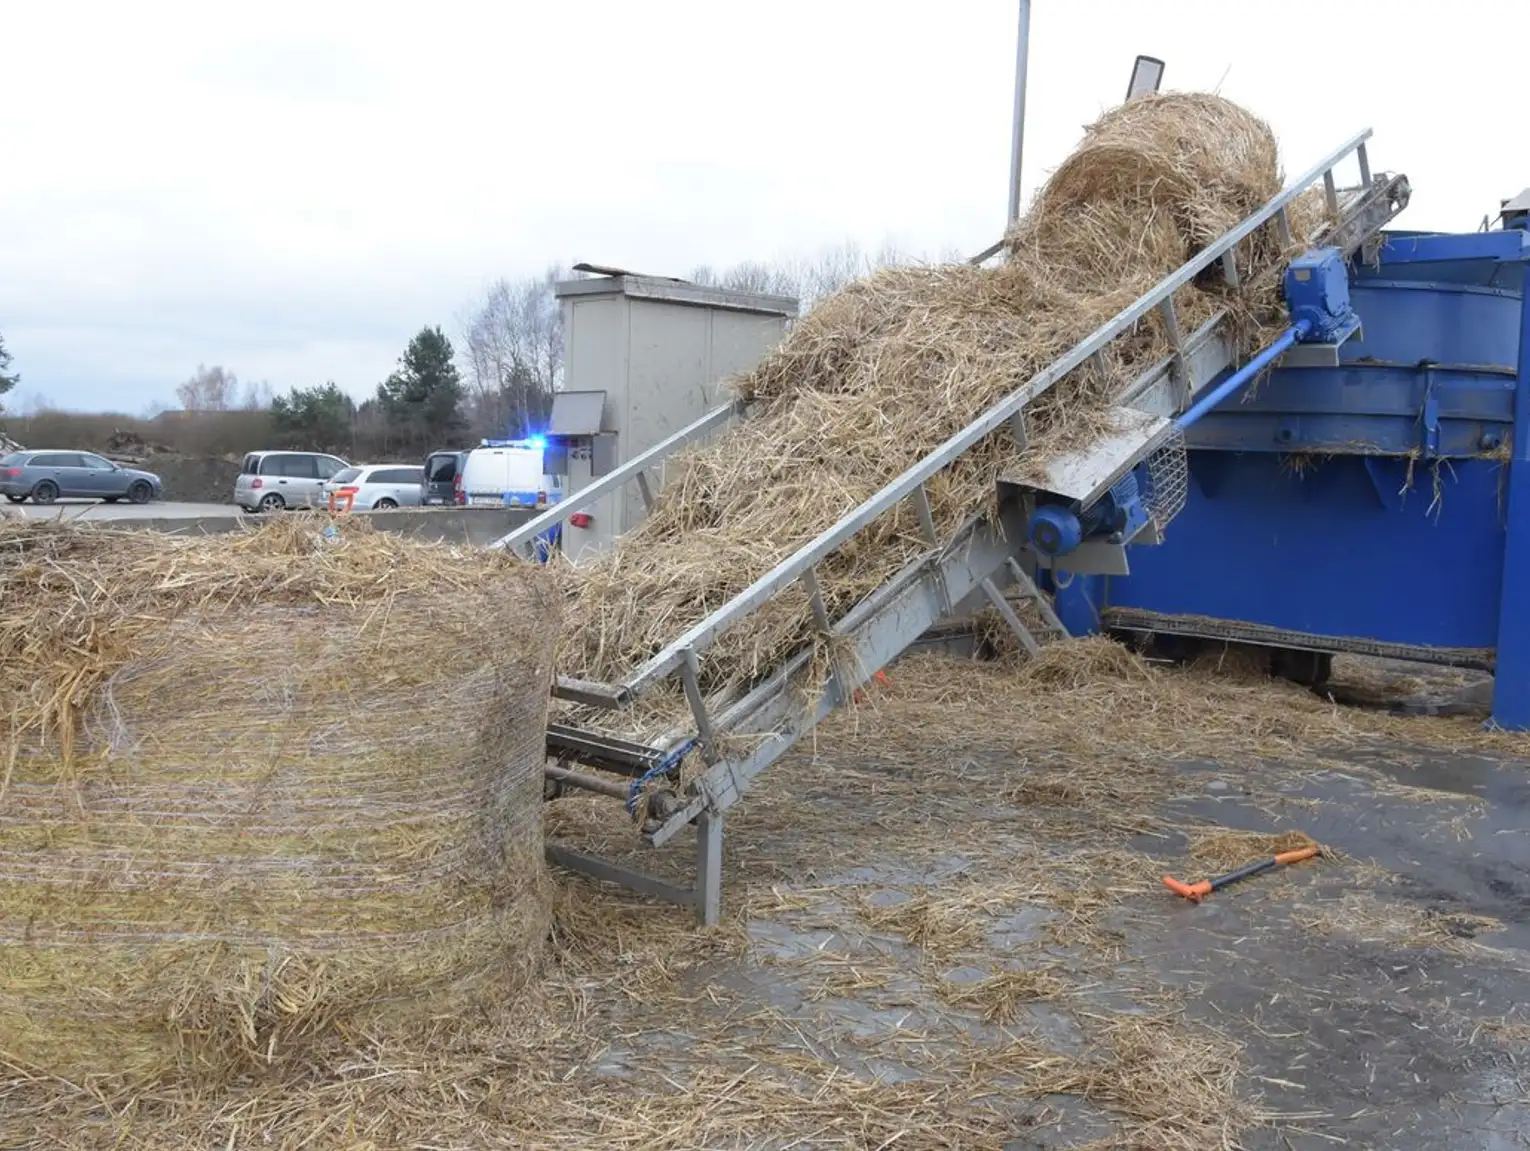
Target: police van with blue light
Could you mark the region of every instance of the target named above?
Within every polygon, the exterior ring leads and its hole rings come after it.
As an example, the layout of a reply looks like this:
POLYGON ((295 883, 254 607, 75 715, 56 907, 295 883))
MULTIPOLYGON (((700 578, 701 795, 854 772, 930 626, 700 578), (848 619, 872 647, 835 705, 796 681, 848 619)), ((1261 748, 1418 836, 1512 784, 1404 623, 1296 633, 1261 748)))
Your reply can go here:
POLYGON ((546 439, 540 435, 522 439, 486 440, 466 454, 458 473, 457 483, 460 503, 469 506, 518 507, 536 508, 557 501, 559 481, 545 472, 546 439))

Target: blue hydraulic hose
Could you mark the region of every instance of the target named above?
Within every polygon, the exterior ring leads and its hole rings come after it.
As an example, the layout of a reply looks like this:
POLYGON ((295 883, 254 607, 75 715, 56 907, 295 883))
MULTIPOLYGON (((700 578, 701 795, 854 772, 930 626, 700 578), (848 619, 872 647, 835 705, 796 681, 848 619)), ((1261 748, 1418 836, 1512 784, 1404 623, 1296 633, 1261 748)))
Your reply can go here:
POLYGON ((1187 428, 1255 377, 1311 330, 1311 321, 1304 318, 1288 329, 1273 343, 1213 390, 1202 397, 1175 421, 1180 429, 1187 428))

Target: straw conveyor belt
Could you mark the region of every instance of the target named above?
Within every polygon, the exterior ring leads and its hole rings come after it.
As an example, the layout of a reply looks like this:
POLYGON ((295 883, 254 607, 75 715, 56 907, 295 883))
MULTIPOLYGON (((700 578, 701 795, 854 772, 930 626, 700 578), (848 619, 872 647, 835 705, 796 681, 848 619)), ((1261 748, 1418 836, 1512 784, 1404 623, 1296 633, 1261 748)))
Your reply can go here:
MULTIPOLYGON (((610 714, 599 730, 554 723, 548 729, 547 794, 573 789, 608 796, 642 820, 638 833, 649 846, 663 846, 690 825, 697 828, 695 881, 682 887, 634 869, 551 844, 547 852, 553 862, 693 908, 704 923, 720 917, 724 814, 747 794, 753 780, 865 683, 966 601, 983 600, 994 606, 1028 651, 1041 642, 1014 609, 1015 597, 1032 600, 1043 628, 1066 634, 1032 579, 1037 560, 1026 544, 1034 493, 1025 483, 1001 481, 998 517, 973 517, 947 538, 937 533, 925 486, 930 479, 998 432, 1013 436, 1017 458, 1026 443, 1025 407, 1071 372, 1103 367, 1102 350, 1155 311, 1170 334, 1173 353, 1117 391, 1116 432, 1091 448, 1049 461, 1044 471, 1078 508, 1088 509, 1140 461, 1174 448, 1175 418, 1204 402, 1241 362, 1229 315, 1219 312, 1189 334, 1181 334, 1173 294, 1206 273, 1237 283, 1237 245, 1270 221, 1289 240, 1291 205, 1321 182, 1329 222, 1318 238, 1346 258, 1364 249, 1408 202, 1408 183, 1402 175, 1371 174, 1366 151, 1367 129, 1326 156, 1253 213, 889 484, 616 683, 557 678, 553 696, 610 714), (723 633, 746 622, 780 591, 797 584, 807 592, 818 631, 833 637, 839 657, 826 691, 801 691, 814 654, 806 649, 787 659, 741 694, 709 698, 701 688, 698 660, 723 633), (827 613, 814 569, 871 523, 906 501, 917 512, 928 546, 921 555, 836 620, 827 613), (658 743, 615 736, 624 710, 662 685, 678 686, 690 708, 688 729, 658 743), (1361 181, 1353 188, 1338 188, 1333 169, 1352 155, 1358 160, 1361 181), (681 762, 692 755, 702 763, 681 782, 681 762)), ((532 555, 540 536, 630 482, 652 499, 651 469, 680 448, 749 415, 743 404, 721 406, 496 542, 532 555)), ((1161 500, 1143 534, 1149 543, 1176 509, 1161 500)), ((1324 355, 1322 345, 1298 348, 1305 355, 1324 355)))

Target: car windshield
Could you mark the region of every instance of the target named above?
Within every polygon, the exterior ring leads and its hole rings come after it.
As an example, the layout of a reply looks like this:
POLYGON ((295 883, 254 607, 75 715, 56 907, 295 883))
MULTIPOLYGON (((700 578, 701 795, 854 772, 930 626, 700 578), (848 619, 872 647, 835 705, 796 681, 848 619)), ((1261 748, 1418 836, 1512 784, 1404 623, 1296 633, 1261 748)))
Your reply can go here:
POLYGON ((23 454, 19 453, 11 453, 0 458, 0 466, 18 466, 25 463, 25 458, 23 454))
POLYGON ((349 483, 357 479, 362 473, 363 469, 354 467, 340 470, 333 475, 330 482, 337 483, 349 483))

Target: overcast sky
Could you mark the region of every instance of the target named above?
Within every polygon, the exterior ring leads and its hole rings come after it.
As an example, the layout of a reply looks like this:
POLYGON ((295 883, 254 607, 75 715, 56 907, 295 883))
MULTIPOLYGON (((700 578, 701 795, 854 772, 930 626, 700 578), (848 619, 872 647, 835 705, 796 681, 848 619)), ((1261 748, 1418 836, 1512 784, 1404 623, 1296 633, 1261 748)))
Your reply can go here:
MULTIPOLYGON (((440 323, 453 335, 462 308, 495 277, 533 274, 553 261, 593 260, 661 274, 814 251, 849 240, 927 252, 981 249, 999 235, 1006 203, 1016 0, 781 0, 768 4, 647 0, 389 6, 316 0, 239 5, 0 0, 0 328, 24 380, 10 402, 141 412, 205 362, 282 389, 332 379, 359 396, 371 392, 419 326, 440 323)), ((1530 140, 1518 129, 1524 100, 1510 48, 1518 3, 1469 2, 1413 7, 1381 2, 1034 0, 1025 162, 1027 194, 1070 151, 1084 124, 1121 97, 1136 52, 1165 58, 1167 88, 1219 88, 1273 123, 1292 174, 1360 128, 1373 127, 1372 166, 1409 174, 1415 194, 1402 226, 1465 231, 1530 182, 1530 140)))

